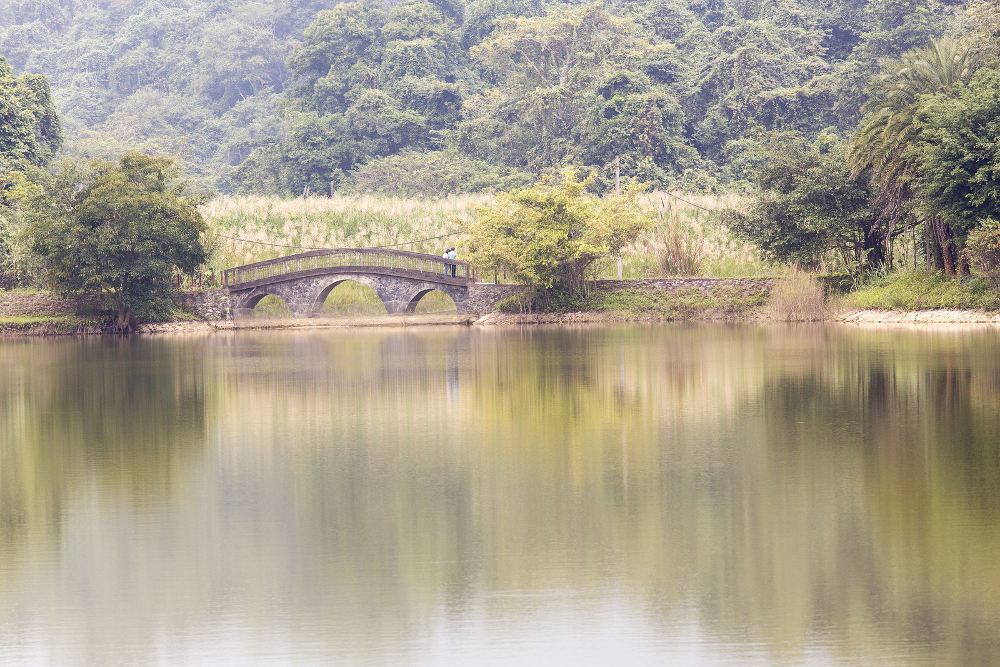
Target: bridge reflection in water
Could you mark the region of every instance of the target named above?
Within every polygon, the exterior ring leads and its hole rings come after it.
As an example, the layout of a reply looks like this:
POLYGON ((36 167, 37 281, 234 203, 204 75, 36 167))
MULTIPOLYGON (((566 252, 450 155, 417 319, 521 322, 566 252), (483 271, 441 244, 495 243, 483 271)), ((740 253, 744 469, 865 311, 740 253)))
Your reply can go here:
POLYGON ((353 280, 371 287, 385 305, 387 313, 413 312, 420 299, 432 290, 439 290, 451 297, 459 312, 471 312, 469 301, 469 288, 475 281, 475 271, 467 262, 447 259, 433 255, 406 251, 371 248, 342 248, 311 251, 228 269, 223 272, 224 286, 230 291, 236 311, 246 313, 269 294, 281 298, 295 315, 304 316, 317 314, 330 291, 345 280, 353 280))

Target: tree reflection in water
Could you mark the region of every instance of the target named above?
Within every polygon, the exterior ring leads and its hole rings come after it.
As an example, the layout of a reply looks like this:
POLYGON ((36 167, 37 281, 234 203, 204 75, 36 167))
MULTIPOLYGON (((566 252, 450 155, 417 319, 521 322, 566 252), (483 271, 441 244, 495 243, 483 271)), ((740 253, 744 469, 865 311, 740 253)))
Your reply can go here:
POLYGON ((840 660, 985 663, 1000 659, 993 636, 1000 600, 1000 472, 1000 357, 994 332, 915 332, 816 327, 633 327, 580 329, 348 331, 104 342, 17 342, 0 348, 0 658, 31 657, 31 636, 61 648, 55 659, 198 659, 237 652, 293 659, 404 661, 433 659, 430 638, 468 661, 524 657, 547 646, 593 662, 598 644, 571 640, 585 626, 623 655, 751 661, 840 660))

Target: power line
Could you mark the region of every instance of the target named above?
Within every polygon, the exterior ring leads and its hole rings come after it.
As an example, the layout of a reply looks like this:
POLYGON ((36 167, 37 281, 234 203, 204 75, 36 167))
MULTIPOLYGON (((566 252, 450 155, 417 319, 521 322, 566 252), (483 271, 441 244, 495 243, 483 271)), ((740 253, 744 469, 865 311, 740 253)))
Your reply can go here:
POLYGON ((662 193, 665 194, 684 203, 707 212, 718 212, 718 209, 710 209, 691 202, 669 192, 662 193))
POLYGON ((315 250, 324 250, 328 248, 310 247, 298 246, 296 245, 280 244, 240 238, 219 233, 217 236, 241 242, 275 247, 279 247, 292 249, 315 250))
POLYGON ((426 241, 439 239, 457 235, 464 232, 453 232, 447 234, 411 241, 395 244, 371 246, 375 248, 389 248, 420 243, 426 241))

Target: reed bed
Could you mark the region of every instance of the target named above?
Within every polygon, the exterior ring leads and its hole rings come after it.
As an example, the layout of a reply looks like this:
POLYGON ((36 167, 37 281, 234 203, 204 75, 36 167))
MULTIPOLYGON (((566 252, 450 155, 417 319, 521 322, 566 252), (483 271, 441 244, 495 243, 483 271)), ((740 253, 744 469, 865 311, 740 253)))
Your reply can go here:
POLYGON ((439 254, 453 239, 449 237, 410 244, 406 242, 460 232, 466 227, 476 206, 487 201, 488 197, 467 195, 438 200, 339 195, 332 197, 315 197, 284 199, 257 196, 219 197, 200 208, 209 228, 207 239, 211 253, 210 264, 217 270, 295 253, 310 248, 363 247, 398 245, 402 249, 439 254))
MULTIPOLYGON (((211 252, 209 266, 218 270, 317 248, 395 246, 402 249, 438 254, 452 244, 462 251, 462 236, 478 206, 491 204, 492 195, 456 195, 438 199, 402 198, 374 195, 337 195, 288 199, 259 196, 220 196, 200 208, 209 228, 206 238, 211 252)), ((677 193, 686 203, 663 191, 644 194, 639 201, 655 220, 653 228, 622 252, 623 278, 681 275, 735 277, 774 273, 774 268, 763 262, 755 248, 734 238, 721 222, 716 211, 740 204, 739 195, 706 195, 677 193)), ((328 303, 344 309, 360 300, 372 307, 374 295, 352 288, 334 290, 328 303)), ((600 265, 600 277, 613 278, 618 274, 614 258, 600 265)), ((442 309, 448 304, 431 300, 427 306, 442 309)))
MULTIPOLYGON (((726 208, 739 207, 741 200, 739 195, 704 195, 680 193, 652 192, 641 197, 640 203, 654 220, 653 228, 622 252, 623 278, 671 276, 748 277, 773 273, 775 268, 763 261, 757 248, 734 237, 721 222, 719 212, 726 208)), ((602 277, 611 277, 617 269, 613 263, 603 266, 602 277)))
POLYGON ((827 317, 828 309, 824 287, 815 275, 799 271, 794 271, 777 281, 771 293, 769 306, 771 318, 780 321, 807 322, 823 321, 827 317))

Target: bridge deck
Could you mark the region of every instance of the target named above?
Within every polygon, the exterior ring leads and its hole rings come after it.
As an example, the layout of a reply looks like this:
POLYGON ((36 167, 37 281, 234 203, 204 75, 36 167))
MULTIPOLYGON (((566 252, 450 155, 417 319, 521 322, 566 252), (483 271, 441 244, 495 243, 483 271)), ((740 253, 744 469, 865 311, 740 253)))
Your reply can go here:
POLYGON ((466 285, 474 280, 474 273, 468 262, 449 260, 433 255, 406 251, 368 248, 344 248, 342 249, 316 250, 254 263, 225 270, 223 274, 223 285, 231 289, 243 289, 285 281, 290 279, 337 272, 378 274, 412 278, 450 285, 466 285), (451 265, 455 265, 455 278, 451 274, 451 265))

